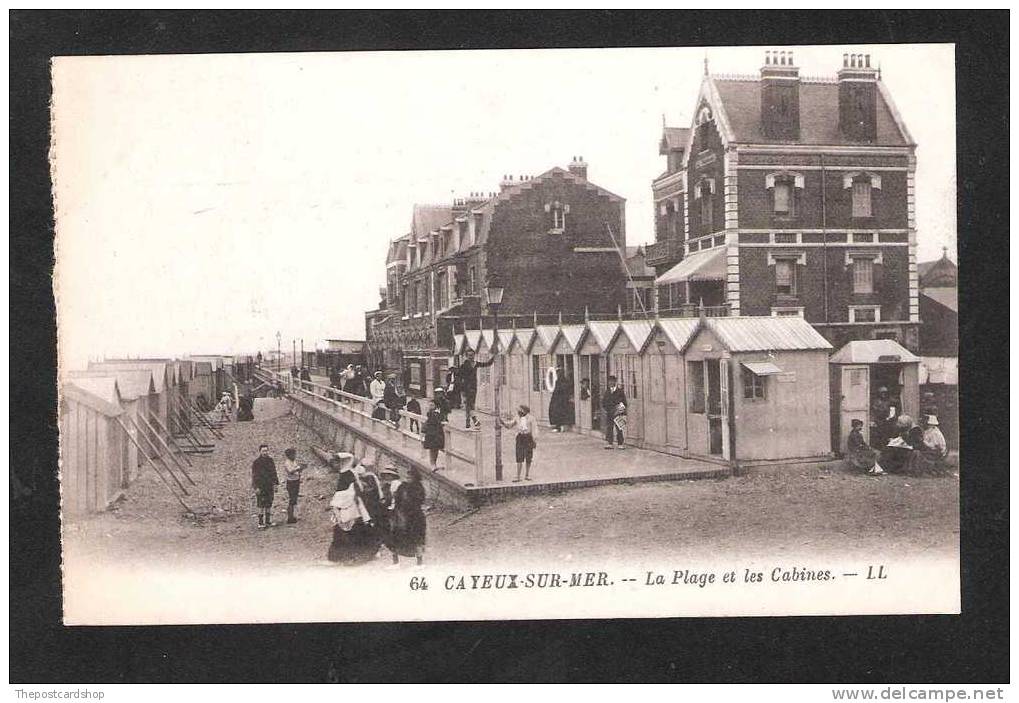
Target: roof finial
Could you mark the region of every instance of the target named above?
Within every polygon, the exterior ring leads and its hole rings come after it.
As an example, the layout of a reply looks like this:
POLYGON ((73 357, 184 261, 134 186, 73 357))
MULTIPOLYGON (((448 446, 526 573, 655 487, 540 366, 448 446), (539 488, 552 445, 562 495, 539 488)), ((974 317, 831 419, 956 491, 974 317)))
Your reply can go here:
POLYGON ((703 65, 704 75, 707 76, 709 75, 709 68, 707 55, 705 54, 704 58, 703 59, 703 65))
POLYGON ((947 250, 948 250, 947 246, 944 246, 942 247, 943 251, 943 259, 947 259, 948 258, 947 254, 947 250))
POLYGON ((560 310, 559 309, 558 316, 558 324, 561 326, 563 323, 562 315, 562 311, 560 310))
POLYGON ((538 326, 538 316, 536 310, 533 313, 533 326, 536 327, 538 326))
POLYGON ((622 312, 621 305, 617 305, 617 316, 619 321, 622 321, 622 312))
MULTIPOLYGON (((588 305, 585 305, 584 315, 584 319, 585 323, 590 321, 589 313, 589 309, 588 305)), ((947 252, 947 247, 946 250, 947 252)))

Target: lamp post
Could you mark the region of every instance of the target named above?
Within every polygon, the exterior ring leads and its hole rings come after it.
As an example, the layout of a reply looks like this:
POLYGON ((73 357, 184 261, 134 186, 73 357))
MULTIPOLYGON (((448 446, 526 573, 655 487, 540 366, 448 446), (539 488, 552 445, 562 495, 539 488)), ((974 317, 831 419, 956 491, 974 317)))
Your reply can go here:
POLYGON ((494 318, 493 341, 493 352, 496 356, 494 367, 495 371, 494 396, 495 431, 495 478, 497 482, 502 480, 502 431, 501 406, 501 360, 498 356, 499 337, 498 322, 498 309, 502 302, 504 289, 490 282, 486 289, 488 304, 493 313, 494 318))
POLYGON ((281 334, 278 330, 276 334, 277 342, 277 358, 276 367, 277 375, 280 371, 281 347, 281 334))

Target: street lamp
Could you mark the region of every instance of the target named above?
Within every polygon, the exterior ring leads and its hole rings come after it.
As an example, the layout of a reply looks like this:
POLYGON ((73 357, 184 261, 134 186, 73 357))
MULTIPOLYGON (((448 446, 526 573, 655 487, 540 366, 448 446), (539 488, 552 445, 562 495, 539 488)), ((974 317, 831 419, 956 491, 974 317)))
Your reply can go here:
MULTIPOLYGON (((501 401, 501 359, 497 356, 495 363, 494 405, 495 423, 495 478, 497 482, 502 480, 502 432, 501 401)), ((486 289, 486 294, 489 308, 492 310, 494 318, 493 342, 492 353, 498 355, 499 336, 498 323, 498 309, 502 302, 504 289, 490 282, 486 289)))

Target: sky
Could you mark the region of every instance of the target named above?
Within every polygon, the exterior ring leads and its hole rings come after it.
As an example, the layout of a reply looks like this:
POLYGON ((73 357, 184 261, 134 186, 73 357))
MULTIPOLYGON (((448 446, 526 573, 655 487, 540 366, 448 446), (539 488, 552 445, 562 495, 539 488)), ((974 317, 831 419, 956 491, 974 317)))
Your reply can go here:
MULTIPOLYGON (((503 175, 537 175, 581 155, 589 164, 589 180, 626 198, 627 243, 653 242, 652 179, 665 169, 658 148, 663 116, 669 126, 689 126, 706 59, 711 73, 757 74, 766 50, 779 47, 179 55, 56 58, 53 65, 52 166, 57 226, 55 288, 58 310, 58 347, 63 368, 75 368, 102 356, 173 356, 208 353, 247 353, 275 347, 278 331, 286 348, 303 338, 306 350, 325 338, 364 338, 364 311, 377 307, 388 242, 408 231, 413 203, 447 203, 472 191, 495 192, 503 175)), ((917 216, 920 261, 955 254, 955 121, 953 45, 855 45, 793 48, 802 76, 834 76, 845 52, 869 52, 917 145, 917 216)))

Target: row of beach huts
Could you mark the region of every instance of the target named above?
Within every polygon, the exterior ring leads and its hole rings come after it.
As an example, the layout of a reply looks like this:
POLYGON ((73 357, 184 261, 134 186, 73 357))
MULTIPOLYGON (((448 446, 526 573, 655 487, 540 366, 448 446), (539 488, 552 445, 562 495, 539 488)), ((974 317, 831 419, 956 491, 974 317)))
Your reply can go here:
POLYGON ((215 428, 205 411, 226 392, 236 395, 238 384, 250 380, 254 363, 250 357, 212 355, 183 358, 112 359, 89 362, 87 369, 66 371, 61 377, 59 414, 62 511, 66 517, 105 509, 120 497, 125 489, 146 466, 158 473, 171 491, 185 493, 183 477, 189 454, 208 452, 215 428))
POLYGON ((491 413, 495 405, 495 374, 501 375, 501 413, 512 413, 516 405, 526 404, 542 423, 548 423, 553 389, 566 376, 575 419, 570 430, 593 435, 604 433, 606 420, 600 403, 609 376, 616 376, 627 397, 626 443, 668 453, 729 463, 782 462, 828 458, 842 449, 853 419, 861 419, 869 429, 872 399, 881 387, 891 387, 906 413, 916 416, 919 404, 917 378, 919 358, 894 341, 885 339, 853 341, 836 350, 817 330, 800 317, 683 317, 541 325, 498 330, 486 329, 466 329, 454 336, 451 362, 458 365, 469 348, 481 361, 487 360, 497 344, 504 361, 479 370, 477 408, 491 413))

